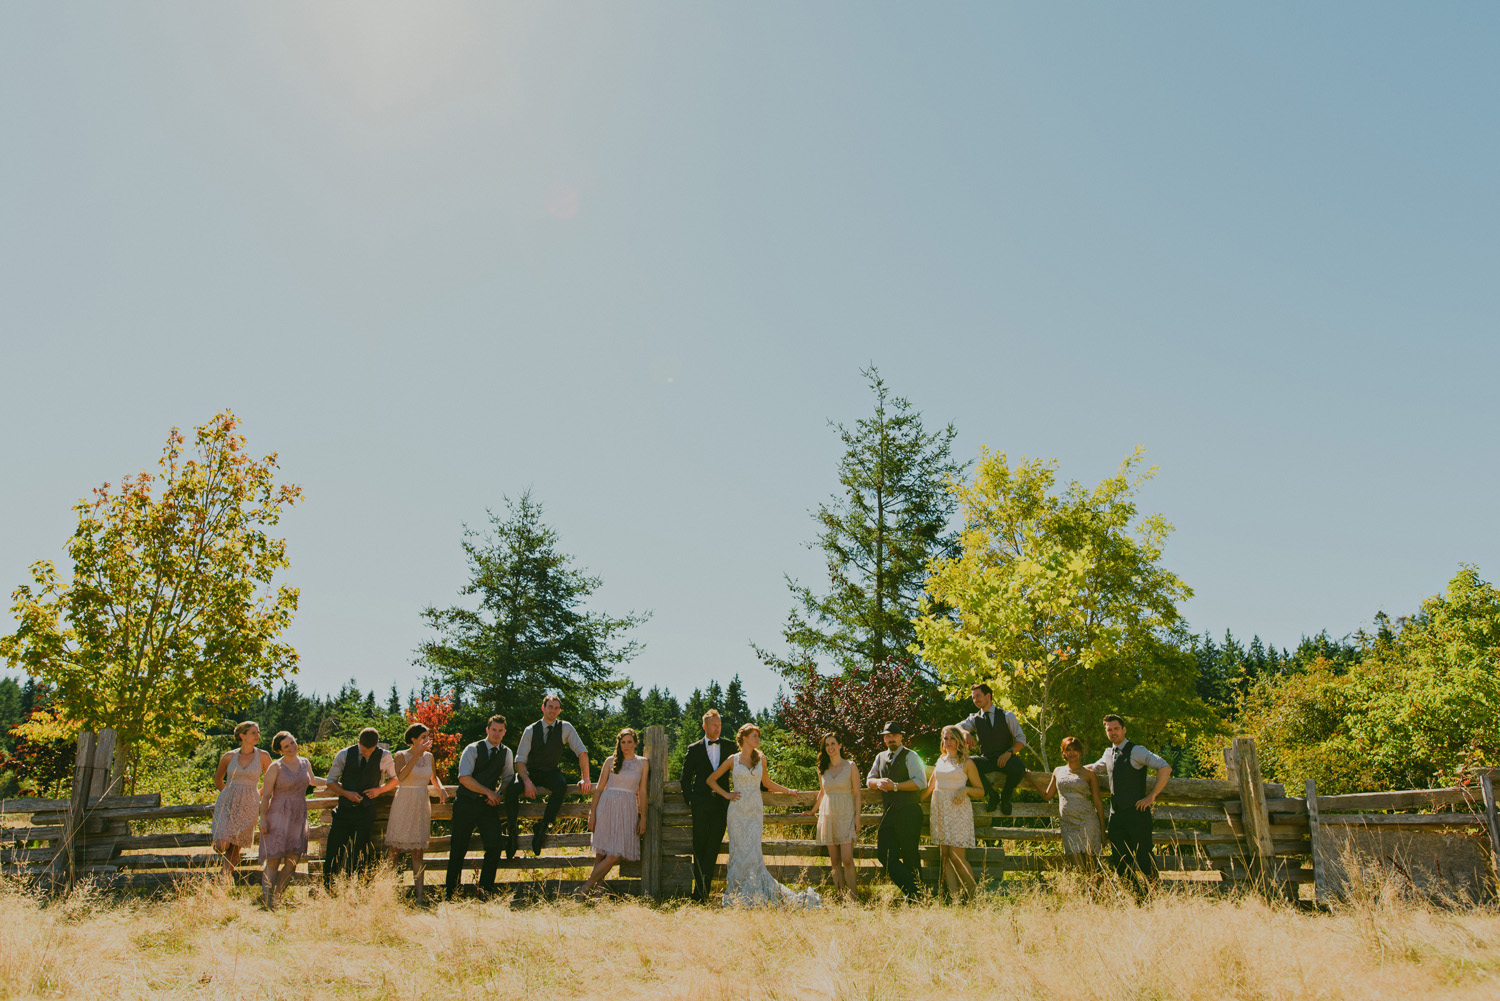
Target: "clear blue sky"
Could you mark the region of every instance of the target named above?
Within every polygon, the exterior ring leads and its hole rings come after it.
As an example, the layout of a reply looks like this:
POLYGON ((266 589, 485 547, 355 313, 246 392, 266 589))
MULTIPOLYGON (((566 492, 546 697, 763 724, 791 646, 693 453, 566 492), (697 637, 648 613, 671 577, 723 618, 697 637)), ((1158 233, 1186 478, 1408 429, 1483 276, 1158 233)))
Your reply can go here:
POLYGON ((0 319, 3 347, 0 591, 24 582, 30 561, 61 555, 77 497, 154 462, 167 431, 232 407, 308 498, 284 523, 303 604, 293 631, 306 688, 413 686, 422 606, 452 602, 464 579, 460 527, 530 487, 580 562, 604 578, 600 608, 654 610, 632 676, 682 695, 708 678, 741 674, 756 705, 777 688, 748 645, 776 641, 788 605, 782 574, 818 581, 809 510, 834 489, 838 442, 824 422, 858 418, 869 406, 858 368, 872 362, 933 421, 957 424, 960 452, 1058 457, 1065 477, 1097 481, 1139 442, 1162 470, 1144 500, 1176 525, 1167 560, 1197 591, 1187 611, 1195 629, 1259 634, 1283 646, 1323 627, 1341 635, 1438 591, 1463 560, 1496 577, 1500 231, 1500 8, 1493 4, 418 4, 5 4, 0 14, 0 319))

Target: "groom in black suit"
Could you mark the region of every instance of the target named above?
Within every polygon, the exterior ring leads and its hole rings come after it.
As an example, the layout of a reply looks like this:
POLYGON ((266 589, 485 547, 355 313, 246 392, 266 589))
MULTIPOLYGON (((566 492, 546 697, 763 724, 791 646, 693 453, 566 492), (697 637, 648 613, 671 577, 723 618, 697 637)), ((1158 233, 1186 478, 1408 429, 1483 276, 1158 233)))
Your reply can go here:
POLYGON ((733 740, 721 739, 722 721, 717 710, 709 709, 701 719, 705 738, 690 745, 685 754, 681 778, 682 795, 692 813, 693 866, 693 900, 706 903, 709 899, 711 882, 718 860, 720 846, 725 836, 729 801, 718 795, 706 784, 706 779, 737 749, 733 740))

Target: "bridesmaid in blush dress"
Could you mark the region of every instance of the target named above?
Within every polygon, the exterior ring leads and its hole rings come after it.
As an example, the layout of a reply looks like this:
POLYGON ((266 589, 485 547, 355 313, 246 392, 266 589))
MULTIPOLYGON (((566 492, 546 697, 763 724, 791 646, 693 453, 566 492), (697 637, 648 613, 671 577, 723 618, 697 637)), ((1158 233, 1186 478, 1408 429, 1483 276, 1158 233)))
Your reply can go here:
POLYGON ((263 863, 263 891, 266 907, 274 909, 290 881, 302 856, 306 853, 308 842, 308 811, 306 790, 309 785, 326 785, 326 780, 315 775, 308 760, 297 755, 298 743, 290 733, 282 731, 273 738, 271 750, 279 756, 266 771, 261 798, 261 831, 260 852, 263 863))
POLYGON ((859 774, 852 760, 846 759, 836 734, 829 732, 821 737, 818 759, 819 789, 808 815, 817 816, 815 839, 818 844, 827 846, 831 863, 831 873, 837 900, 854 900, 856 875, 853 857, 853 842, 857 839, 862 802, 859 774))
POLYGON ((1083 745, 1080 739, 1070 736, 1062 740, 1061 751, 1066 763, 1054 770, 1045 793, 1047 800, 1055 794, 1060 798, 1059 816, 1064 853, 1073 866, 1084 871, 1097 871, 1103 850, 1102 835, 1105 825, 1105 816, 1098 775, 1083 763, 1083 745))
POLYGON ((585 885, 574 895, 579 899, 587 899, 620 860, 639 861, 641 852, 640 838, 645 834, 649 763, 637 754, 639 736, 633 728, 625 728, 618 733, 615 752, 601 767, 600 780, 594 789, 588 825, 592 833, 591 846, 597 861, 585 885))
POLYGON ((240 747, 222 755, 214 775, 214 784, 220 791, 215 802, 212 827, 212 848, 224 855, 223 876, 230 880, 244 850, 253 844, 258 814, 259 784, 264 773, 271 763, 271 755, 255 747, 261 734, 257 723, 245 720, 235 727, 234 736, 240 747))

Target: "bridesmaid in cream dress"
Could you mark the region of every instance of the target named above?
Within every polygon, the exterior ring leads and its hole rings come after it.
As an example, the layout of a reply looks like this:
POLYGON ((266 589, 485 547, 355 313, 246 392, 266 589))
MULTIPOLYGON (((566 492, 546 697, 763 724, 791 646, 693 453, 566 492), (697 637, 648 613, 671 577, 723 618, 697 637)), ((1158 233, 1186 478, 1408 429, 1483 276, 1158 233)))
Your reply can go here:
POLYGON ((922 798, 931 798, 930 829, 932 843, 940 847, 944 878, 951 896, 956 899, 974 894, 976 882, 965 851, 976 846, 972 802, 985 796, 976 765, 967 755, 965 731, 956 726, 945 726, 942 731, 941 742, 942 753, 932 772, 922 798))
POLYGON ((823 733, 818 759, 820 786, 808 815, 817 817, 815 841, 828 847, 830 862, 836 900, 855 899, 856 876, 853 855, 853 842, 857 839, 862 802, 859 773, 852 761, 844 757, 836 733, 823 733))
POLYGON ((425 904, 425 852, 429 845, 431 830, 431 812, 430 795, 435 795, 440 803, 446 802, 446 792, 436 772, 432 751, 433 737, 428 727, 419 723, 411 726, 406 732, 407 750, 396 752, 393 761, 397 774, 398 786, 390 809, 385 840, 394 868, 402 851, 410 852, 414 876, 414 891, 417 905, 425 904))

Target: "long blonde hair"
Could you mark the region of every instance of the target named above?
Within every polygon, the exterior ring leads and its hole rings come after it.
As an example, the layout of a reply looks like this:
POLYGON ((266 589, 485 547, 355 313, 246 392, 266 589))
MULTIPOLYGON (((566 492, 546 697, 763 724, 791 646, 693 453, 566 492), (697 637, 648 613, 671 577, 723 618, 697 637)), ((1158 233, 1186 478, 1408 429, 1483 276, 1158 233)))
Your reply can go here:
MULTIPOLYGON (((736 735, 736 742, 743 752, 743 740, 748 733, 753 731, 758 735, 762 734, 760 729, 755 723, 746 723, 739 728, 736 735)), ((753 770, 761 759, 758 749, 751 749, 750 754, 750 759, 746 767, 753 770)))
POLYGON ((959 763, 963 763, 968 757, 966 742, 966 734, 963 729, 955 725, 946 725, 941 732, 941 737, 945 739, 951 736, 956 743, 956 752, 953 759, 959 763))

